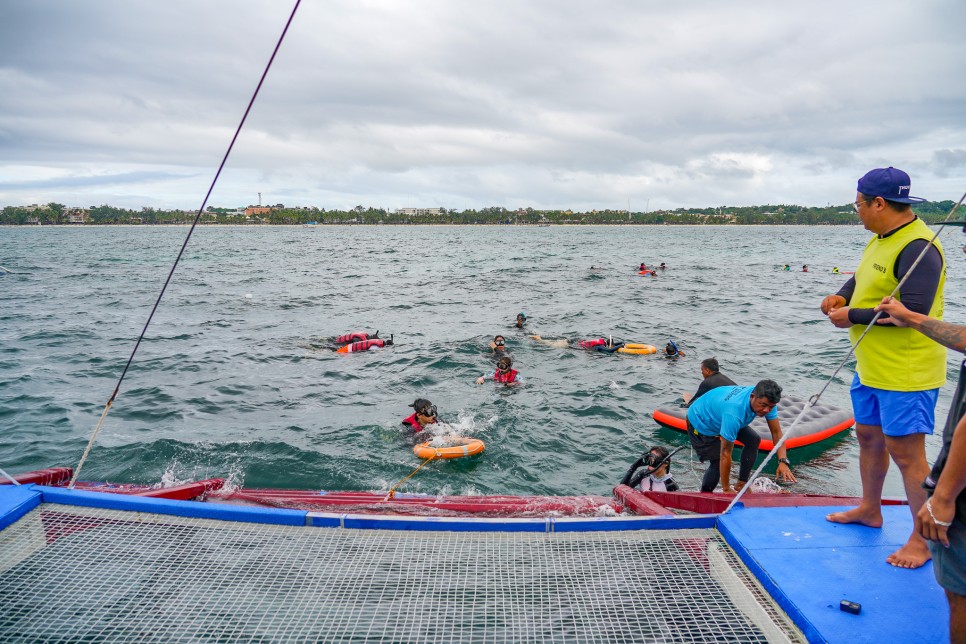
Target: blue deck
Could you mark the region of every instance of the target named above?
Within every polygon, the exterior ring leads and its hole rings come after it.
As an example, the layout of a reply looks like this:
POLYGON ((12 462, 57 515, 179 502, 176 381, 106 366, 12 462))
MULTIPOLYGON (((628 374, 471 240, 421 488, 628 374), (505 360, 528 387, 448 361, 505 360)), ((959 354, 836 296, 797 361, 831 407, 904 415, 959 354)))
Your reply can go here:
MULTIPOLYGON (((897 569, 884 562, 886 557, 905 542, 913 526, 908 506, 883 507, 885 526, 882 530, 826 522, 824 515, 837 508, 817 507, 779 508, 740 508, 716 520, 718 529, 774 598, 812 641, 843 642, 948 642, 948 610, 944 594, 935 580, 931 563, 917 570, 897 569), (838 605, 843 598, 862 605, 858 616, 841 611, 838 605)), ((401 529, 542 531, 667 529, 673 527, 705 527, 713 525, 714 517, 693 517, 681 520, 664 518, 536 519, 480 520, 467 519, 429 520, 326 515, 295 510, 276 510, 129 497, 102 493, 73 491, 30 485, 0 487, 0 531, 43 501, 216 519, 328 527, 401 529)))
POLYGON ((816 507, 779 508, 741 508, 719 519, 718 527, 760 581, 812 641, 845 642, 918 642, 929 643, 948 642, 948 608, 944 593, 934 578, 932 562, 916 570, 898 569, 886 563, 884 559, 906 541, 912 529, 912 518, 908 506, 884 506, 885 526, 881 529, 830 523, 823 517, 838 508, 816 507), (843 598, 862 605, 860 615, 841 612, 839 604, 843 598))

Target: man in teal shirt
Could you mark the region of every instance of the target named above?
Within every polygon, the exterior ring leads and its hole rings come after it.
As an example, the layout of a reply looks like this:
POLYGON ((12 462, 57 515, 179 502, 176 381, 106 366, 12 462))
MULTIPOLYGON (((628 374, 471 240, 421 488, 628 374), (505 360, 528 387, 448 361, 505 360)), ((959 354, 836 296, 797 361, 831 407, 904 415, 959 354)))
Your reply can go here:
MULTIPOLYGON (((750 475, 761 439, 749 426, 755 417, 765 417, 774 442, 778 443, 782 435, 776 407, 781 398, 782 388, 772 380, 762 380, 755 386, 726 386, 713 389, 704 394, 687 409, 687 427, 692 446, 702 462, 706 460, 711 462, 703 478, 701 492, 713 492, 720 479, 724 493, 735 493, 745 485, 750 475), (736 441, 741 441, 743 446, 737 483, 735 487, 731 487, 732 452, 736 441)), ((784 445, 778 451, 779 458, 776 479, 791 482, 795 482, 784 445)))

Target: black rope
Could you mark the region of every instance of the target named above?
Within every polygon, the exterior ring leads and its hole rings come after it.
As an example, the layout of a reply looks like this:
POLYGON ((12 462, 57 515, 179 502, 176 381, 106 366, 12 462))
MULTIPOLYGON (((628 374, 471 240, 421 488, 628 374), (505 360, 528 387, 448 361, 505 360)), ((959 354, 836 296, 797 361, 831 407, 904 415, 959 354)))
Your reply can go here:
POLYGON ((113 402, 118 394, 122 382, 146 333, 148 328, 197 225, 243 126, 248 116, 265 79, 297 10, 301 0, 296 0, 295 5, 270 58, 241 120, 221 162, 201 206, 198 211, 179 252, 140 335, 111 396, 109 403, 113 402))
MULTIPOLYGON (((149 315, 140 335, 125 366, 114 390, 106 405, 102 420, 118 395, 122 383, 144 338, 155 313, 162 299, 205 208, 236 141, 243 127, 292 22, 301 0, 297 0, 269 60, 253 93, 243 116, 227 149, 204 199, 198 211, 149 315)), ((75 471, 71 486, 76 482, 80 470, 94 440, 97 430, 94 435, 75 471)))

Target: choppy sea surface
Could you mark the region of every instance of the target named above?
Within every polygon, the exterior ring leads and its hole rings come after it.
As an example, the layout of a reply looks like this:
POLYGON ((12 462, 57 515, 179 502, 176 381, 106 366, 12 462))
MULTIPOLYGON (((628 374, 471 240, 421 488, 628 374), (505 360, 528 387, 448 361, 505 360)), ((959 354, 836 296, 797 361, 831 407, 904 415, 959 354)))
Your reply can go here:
MULTIPOLYGON (((699 360, 716 355, 724 372, 743 385, 772 377, 789 393, 807 398, 821 389, 848 351, 847 332, 833 328, 817 308, 823 296, 836 291, 846 279, 830 269, 854 270, 869 233, 860 227, 204 227, 197 229, 91 452, 81 478, 155 484, 221 476, 238 486, 385 491, 419 465, 401 423, 415 397, 431 398, 452 432, 484 439, 488 449, 477 457, 429 464, 403 485, 403 491, 456 494, 608 494, 633 460, 651 444, 687 445, 686 436, 657 426, 649 414, 659 405, 677 402, 700 382, 699 360), (672 337, 687 354, 673 362, 660 356, 607 355, 545 346, 528 339, 526 333, 575 339, 605 336, 662 346, 672 337), (525 381, 522 386, 476 385, 475 378, 494 369, 487 342, 501 332, 525 381), (394 337, 395 346, 363 353, 335 354, 326 341, 332 336, 363 329, 394 337), (635 268, 642 262, 669 265, 657 278, 639 276, 635 268), (511 327, 519 311, 529 316, 524 334, 511 327)), ((59 465, 76 466, 187 233, 187 227, 0 227, 0 290, 0 467, 12 473, 59 465)), ((852 430, 817 446, 793 450, 794 491, 858 495, 858 450, 852 430)), ((949 265, 946 320, 965 323, 962 234, 953 229, 943 234, 949 265)), ((926 441, 929 460, 935 459, 960 360, 949 352, 949 382, 939 397, 936 434, 926 441)), ((696 489, 704 468, 686 449, 677 455, 672 473, 684 488, 696 489)), ((849 408, 850 362, 822 396, 825 403, 849 408)), ((886 483, 886 495, 904 496, 894 466, 886 483)))

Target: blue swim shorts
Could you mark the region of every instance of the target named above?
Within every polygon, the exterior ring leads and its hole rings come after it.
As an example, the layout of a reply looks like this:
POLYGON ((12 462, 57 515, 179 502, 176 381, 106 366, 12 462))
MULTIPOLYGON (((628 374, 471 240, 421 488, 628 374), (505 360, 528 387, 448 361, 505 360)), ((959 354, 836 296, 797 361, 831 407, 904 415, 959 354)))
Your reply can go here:
POLYGON ((934 433, 935 419, 935 410, 939 389, 909 392, 895 391, 874 388, 862 385, 857 374, 855 374, 850 390, 855 421, 860 424, 880 426, 884 435, 897 437, 920 433, 930 435, 934 433))

